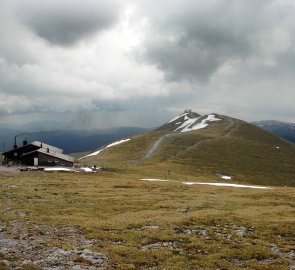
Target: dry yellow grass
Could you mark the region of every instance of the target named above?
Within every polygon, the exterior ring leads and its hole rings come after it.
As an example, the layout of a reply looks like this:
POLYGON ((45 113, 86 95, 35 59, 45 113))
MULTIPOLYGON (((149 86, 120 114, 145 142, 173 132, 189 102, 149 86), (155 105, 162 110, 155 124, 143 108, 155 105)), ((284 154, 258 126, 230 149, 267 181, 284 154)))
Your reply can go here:
MULTIPOLYGON (((96 240, 93 248, 109 257, 111 269, 287 269, 295 260, 288 256, 295 246, 295 188, 277 187, 267 190, 262 190, 205 186, 191 186, 170 182, 149 182, 139 181, 140 173, 134 170, 131 178, 127 173, 106 171, 94 174, 47 173, 43 172, 14 174, 0 174, 0 207, 1 223, 9 226, 10 221, 24 221, 29 220, 36 224, 55 224, 61 226, 78 226, 88 238, 96 240)), ((52 245, 70 249, 71 245, 57 240, 52 245)))

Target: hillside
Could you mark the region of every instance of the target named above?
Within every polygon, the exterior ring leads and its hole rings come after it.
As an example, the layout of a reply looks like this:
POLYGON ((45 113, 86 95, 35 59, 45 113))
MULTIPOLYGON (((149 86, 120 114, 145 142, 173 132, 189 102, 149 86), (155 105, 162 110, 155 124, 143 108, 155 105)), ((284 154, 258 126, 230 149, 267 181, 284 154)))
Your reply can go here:
POLYGON ((292 142, 295 143, 295 124, 293 123, 288 123, 279 121, 271 120, 268 120, 264 121, 259 121, 253 122, 251 123, 274 134, 292 142))
POLYGON ((269 133, 253 125, 237 119, 216 114, 211 114, 203 116, 190 112, 186 112, 163 125, 154 131, 129 137, 129 141, 106 148, 95 155, 84 158, 80 162, 87 163, 95 163, 99 166, 102 165, 106 169, 136 177, 141 176, 179 179, 202 180, 220 181, 220 175, 229 176, 230 180, 236 183, 245 183, 269 185, 282 185, 295 186, 295 145, 269 133))

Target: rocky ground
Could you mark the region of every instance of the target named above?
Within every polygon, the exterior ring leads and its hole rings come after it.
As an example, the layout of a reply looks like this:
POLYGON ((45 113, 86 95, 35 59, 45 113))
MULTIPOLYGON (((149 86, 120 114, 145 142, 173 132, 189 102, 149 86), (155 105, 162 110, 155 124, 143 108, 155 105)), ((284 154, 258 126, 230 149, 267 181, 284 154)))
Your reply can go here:
POLYGON ((104 254, 95 252, 94 247, 95 241, 85 239, 78 228, 73 227, 67 228, 59 228, 55 226, 43 225, 36 225, 29 222, 10 222, 12 223, 0 226, 0 270, 8 270, 12 269, 21 270, 39 269, 50 270, 64 270, 68 269, 75 270, 92 270, 96 269, 100 270, 107 269, 108 265, 108 259, 104 254))
MULTIPOLYGON (((98 245, 95 240, 86 239, 78 227, 70 227, 64 228, 52 225, 36 225, 29 221, 12 221, 6 224, 0 223, 0 270, 99 270, 112 269, 111 261, 103 254, 95 251, 95 249, 98 245)), ((215 226, 208 228, 199 227, 189 228, 180 227, 176 229, 176 234, 192 236, 196 235, 201 238, 208 240, 217 238, 221 241, 237 241, 252 234, 256 231, 254 227, 246 227, 230 224, 224 227, 215 226)), ((278 257, 288 262, 290 270, 295 270, 295 250, 291 248, 288 252, 284 252, 276 245, 272 243, 269 247, 274 254, 273 258, 261 259, 250 259, 246 260, 236 258, 228 259, 231 263, 244 268, 246 262, 255 261, 260 265, 271 266, 278 257)), ((165 241, 142 244, 137 247, 143 251, 157 249, 171 249, 178 253, 187 255, 187 252, 182 246, 180 242, 174 241, 165 241)), ((132 230, 157 230, 161 227, 153 225, 136 228, 132 230)), ((196 252, 206 255, 205 251, 200 248, 196 252)), ((118 245, 120 245, 124 243, 112 243, 118 245)))

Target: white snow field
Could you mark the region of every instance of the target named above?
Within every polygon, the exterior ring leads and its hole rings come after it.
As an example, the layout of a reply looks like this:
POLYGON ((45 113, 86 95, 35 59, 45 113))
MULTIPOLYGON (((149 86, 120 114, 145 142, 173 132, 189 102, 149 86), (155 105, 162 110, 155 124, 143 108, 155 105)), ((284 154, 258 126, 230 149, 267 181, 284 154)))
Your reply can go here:
POLYGON ((231 176, 228 176, 224 175, 220 177, 223 179, 230 180, 231 178, 231 176))
POLYGON ((130 140, 130 138, 126 139, 125 139, 118 141, 114 142, 108 145, 102 149, 99 150, 89 154, 80 158, 79 159, 79 160, 90 156, 94 156, 99 154, 101 152, 107 148, 112 147, 119 144, 126 142, 130 140))
POLYGON ((74 172, 78 171, 74 168, 57 167, 56 167, 52 167, 48 168, 44 168, 44 171, 49 172, 53 171, 60 172, 74 172))
POLYGON ((169 123, 173 122, 178 119, 182 117, 187 115, 187 113, 184 113, 180 115, 175 117, 171 120, 167 123, 169 123))
POLYGON ((157 182, 179 182, 177 181, 171 180, 157 179, 138 179, 142 181, 157 182))
POLYGON ((205 117, 204 116, 194 117, 192 118, 188 116, 188 113, 184 113, 174 118, 167 123, 171 123, 174 122, 178 119, 182 117, 184 117, 184 121, 183 123, 179 122, 176 123, 177 125, 180 124, 182 125, 178 127, 173 131, 176 131, 187 132, 191 131, 204 128, 208 126, 209 122, 218 121, 223 120, 216 117, 216 115, 212 114, 207 115, 200 123, 197 123, 197 122, 201 117, 205 117))
POLYGON ((215 117, 215 115, 211 114, 209 115, 199 123, 195 124, 195 122, 201 117, 197 118, 190 118, 186 117, 185 119, 187 119, 182 125, 175 130, 175 131, 179 130, 182 132, 187 132, 204 128, 208 126, 208 122, 218 121, 222 120, 220 119, 215 117))
POLYGON ((89 167, 73 168, 75 167, 68 168, 64 167, 48 167, 43 169, 45 170, 43 171, 48 172, 73 172, 77 173, 82 172, 96 172, 92 170, 93 169, 89 167))
POLYGON ((93 172, 93 170, 91 168, 87 167, 82 167, 81 166, 80 171, 87 172, 93 172))
POLYGON ((210 185, 214 186, 229 187, 247 188, 260 189, 270 189, 272 188, 263 186, 245 185, 238 184, 226 183, 218 183, 200 182, 182 182, 183 184, 190 185, 196 185, 194 184, 201 185, 210 185))
POLYGON ((148 179, 140 179, 141 181, 158 182, 172 182, 179 183, 187 185, 207 185, 223 187, 230 187, 243 188, 262 189, 272 189, 272 188, 264 186, 246 185, 237 184, 227 183, 219 183, 201 182, 193 182, 181 181, 158 179, 152 179, 146 178, 148 179))

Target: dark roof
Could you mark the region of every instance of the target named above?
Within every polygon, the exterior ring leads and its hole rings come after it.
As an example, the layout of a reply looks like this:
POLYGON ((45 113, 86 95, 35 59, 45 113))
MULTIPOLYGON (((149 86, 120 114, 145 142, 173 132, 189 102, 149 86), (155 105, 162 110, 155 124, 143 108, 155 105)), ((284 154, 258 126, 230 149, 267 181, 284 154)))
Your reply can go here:
POLYGON ((33 141, 35 142, 32 142, 26 145, 23 145, 15 149, 12 149, 8 151, 1 153, 4 155, 11 152, 15 152, 14 151, 26 148, 30 146, 35 146, 41 148, 39 149, 43 148, 46 149, 48 148, 50 152, 63 153, 63 150, 59 148, 37 141, 33 141))
POLYGON ((50 151, 59 153, 63 153, 63 150, 59 148, 43 143, 38 141, 33 141, 35 142, 32 142, 29 144, 40 147, 47 149, 47 147, 50 151))

